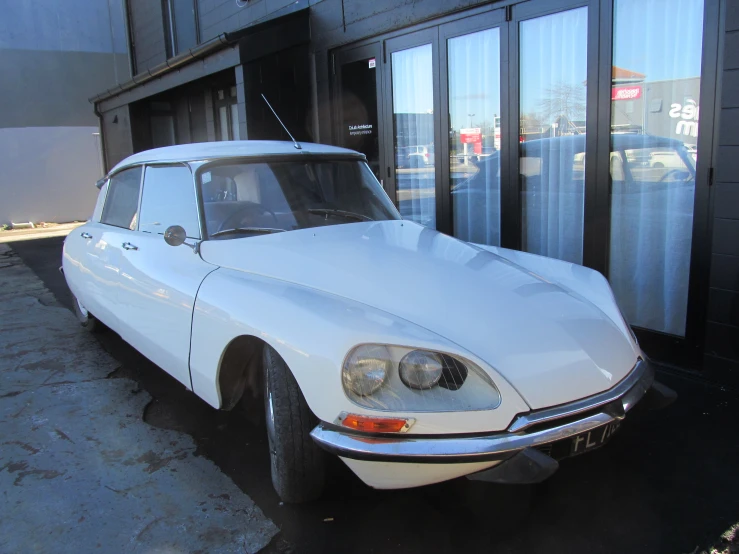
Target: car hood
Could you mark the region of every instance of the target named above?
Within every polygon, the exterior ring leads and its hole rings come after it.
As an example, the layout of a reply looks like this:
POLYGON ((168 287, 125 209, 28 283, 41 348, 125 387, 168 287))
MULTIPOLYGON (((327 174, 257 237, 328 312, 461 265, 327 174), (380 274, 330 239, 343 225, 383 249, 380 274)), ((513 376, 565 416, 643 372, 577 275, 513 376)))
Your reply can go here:
POLYGON ((364 303, 412 322, 450 340, 488 363, 514 386, 533 410, 586 397, 609 389, 626 376, 636 363, 638 353, 622 321, 618 321, 582 296, 495 253, 405 220, 336 225, 233 240, 205 241, 200 248, 203 259, 216 265, 295 283, 364 303))

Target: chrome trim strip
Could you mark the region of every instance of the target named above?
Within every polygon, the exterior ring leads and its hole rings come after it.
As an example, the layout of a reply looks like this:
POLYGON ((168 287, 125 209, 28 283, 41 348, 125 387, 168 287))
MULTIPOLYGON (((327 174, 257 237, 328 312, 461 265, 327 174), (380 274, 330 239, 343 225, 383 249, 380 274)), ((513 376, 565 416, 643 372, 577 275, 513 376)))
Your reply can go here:
MULTIPOLYGON (((612 402, 625 394, 648 373, 654 374, 648 362, 639 359, 631 372, 614 387, 606 391, 580 400, 550 408, 542 409, 518 416, 509 427, 508 431, 512 433, 519 432, 537 424, 578 414, 612 402)), ((649 385, 651 386, 651 379, 649 385)))
MULTIPOLYGON (((648 362, 642 362, 622 383, 626 382, 632 386, 617 385, 619 394, 610 395, 608 400, 601 402, 605 395, 598 395, 597 404, 590 402, 585 409, 602 406, 602 410, 581 419, 545 429, 528 433, 513 433, 509 431, 483 436, 450 438, 440 435, 406 437, 361 435, 318 425, 311 433, 311 437, 321 448, 339 456, 358 460, 427 463, 459 463, 507 459, 524 448, 542 445, 564 439, 622 419, 627 411, 635 405, 652 385, 654 373, 648 362)), ((549 417, 536 423, 551 419, 552 410, 548 410, 549 417)), ((566 415, 579 412, 565 412, 566 415)))
POLYGON ((613 415, 601 412, 579 421, 532 433, 519 435, 503 434, 470 438, 373 438, 344 433, 318 426, 311 433, 312 438, 324 449, 339 456, 354 459, 376 461, 441 463, 458 463, 497 460, 504 459, 524 448, 556 441, 581 433, 617 420, 613 415))

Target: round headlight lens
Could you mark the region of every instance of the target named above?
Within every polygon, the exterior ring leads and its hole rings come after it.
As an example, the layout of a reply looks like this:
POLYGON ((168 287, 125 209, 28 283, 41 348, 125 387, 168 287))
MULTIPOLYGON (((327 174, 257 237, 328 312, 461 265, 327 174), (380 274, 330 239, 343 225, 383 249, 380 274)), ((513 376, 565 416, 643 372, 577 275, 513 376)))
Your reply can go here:
POLYGON ((378 345, 364 345, 355 349, 347 359, 344 365, 342 375, 344 387, 360 396, 367 396, 372 394, 380 388, 386 380, 391 368, 391 357, 386 347, 378 345))
POLYGON ((419 350, 414 350, 405 355, 400 363, 399 370, 399 375, 403 383, 410 388, 420 390, 430 389, 438 383, 442 375, 444 366, 442 359, 438 354, 432 352, 419 350))

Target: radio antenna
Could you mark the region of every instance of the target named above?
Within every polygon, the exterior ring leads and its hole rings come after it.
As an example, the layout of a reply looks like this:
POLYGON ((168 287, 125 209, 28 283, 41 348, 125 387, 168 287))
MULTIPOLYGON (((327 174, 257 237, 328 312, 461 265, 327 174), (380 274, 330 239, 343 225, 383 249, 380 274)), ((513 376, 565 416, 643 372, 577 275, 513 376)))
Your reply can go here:
POLYGON ((281 120, 274 109, 268 101, 264 94, 261 94, 261 96, 285 131, 293 142, 295 149, 302 150, 301 146, 295 139, 281 120))

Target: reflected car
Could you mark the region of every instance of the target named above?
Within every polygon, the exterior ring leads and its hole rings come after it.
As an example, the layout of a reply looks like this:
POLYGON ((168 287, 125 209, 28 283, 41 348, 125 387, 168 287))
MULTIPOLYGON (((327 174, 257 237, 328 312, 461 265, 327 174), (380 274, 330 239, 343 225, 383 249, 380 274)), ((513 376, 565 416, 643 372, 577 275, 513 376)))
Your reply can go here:
POLYGON ((248 141, 180 145, 137 153, 116 165, 99 183, 99 198, 91 219, 65 238, 62 266, 80 323, 92 332, 109 328, 215 409, 232 410, 239 404, 264 408, 273 485, 284 502, 308 501, 320 495, 326 478, 328 455, 336 455, 369 486, 386 489, 420 486, 464 476, 490 482, 531 483, 550 477, 563 459, 600 448, 614 436, 622 420, 637 402, 667 402, 671 392, 654 380, 654 370, 622 316, 606 279, 596 271, 574 264, 507 249, 468 243, 402 219, 360 153, 323 145, 248 141))
POLYGON ((649 153, 649 166, 653 168, 668 168, 673 169, 686 167, 684 162, 676 150, 671 151, 654 151, 649 153))
MULTIPOLYGON (((640 183, 678 179, 686 181, 695 179, 695 148, 686 146, 678 140, 662 137, 632 134, 613 134, 610 162, 612 180, 640 183), (644 173, 650 167, 654 169, 665 168, 678 171, 644 173)), ((524 195, 526 190, 546 193, 546 189, 561 190, 560 185, 573 182, 581 184, 584 178, 585 162, 585 135, 576 135, 528 141, 520 144, 520 174, 524 187, 524 195), (547 174, 542 182, 542 171, 547 174)), ((464 196, 483 198, 491 194, 499 194, 498 184, 500 177, 499 152, 480 160, 476 174, 452 186, 451 192, 454 202, 464 202, 464 196)))
POLYGON ((434 145, 420 145, 418 146, 396 147, 396 168, 416 168, 434 165, 434 145))

